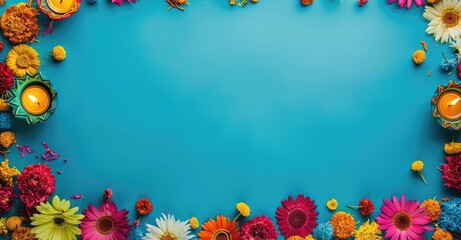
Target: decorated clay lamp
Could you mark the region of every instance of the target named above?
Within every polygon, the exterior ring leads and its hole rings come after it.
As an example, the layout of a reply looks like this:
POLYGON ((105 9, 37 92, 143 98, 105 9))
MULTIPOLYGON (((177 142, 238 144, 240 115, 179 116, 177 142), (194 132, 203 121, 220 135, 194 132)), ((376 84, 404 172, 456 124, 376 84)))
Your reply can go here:
POLYGON ((45 35, 52 32, 54 20, 62 20, 67 18, 71 16, 77 12, 81 4, 81 0, 37 0, 38 8, 50 18, 51 22, 49 23, 49 27, 43 34, 45 35))
POLYGON ((438 122, 442 127, 453 130, 459 130, 461 127, 461 84, 457 84, 453 81, 449 81, 451 82, 446 86, 439 86, 432 100, 432 107, 433 111, 432 113, 433 117, 437 119, 438 122))
POLYGON ((17 79, 13 87, 9 91, 9 103, 12 108, 15 117, 25 119, 27 123, 31 124, 43 122, 53 114, 55 110, 57 102, 57 92, 53 89, 50 80, 43 80, 40 74, 38 74, 31 76, 27 74, 24 78, 17 79))

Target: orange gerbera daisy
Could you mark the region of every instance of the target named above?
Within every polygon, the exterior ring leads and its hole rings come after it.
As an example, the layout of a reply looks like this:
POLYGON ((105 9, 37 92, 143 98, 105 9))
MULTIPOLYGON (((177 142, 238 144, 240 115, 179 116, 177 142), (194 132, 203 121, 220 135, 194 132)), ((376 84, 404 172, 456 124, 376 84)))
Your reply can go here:
POLYGON ((235 220, 231 221, 227 217, 221 216, 217 216, 216 221, 212 219, 202 225, 202 231, 198 235, 200 238, 200 240, 235 240, 239 238, 239 229, 237 228, 237 224, 235 220))

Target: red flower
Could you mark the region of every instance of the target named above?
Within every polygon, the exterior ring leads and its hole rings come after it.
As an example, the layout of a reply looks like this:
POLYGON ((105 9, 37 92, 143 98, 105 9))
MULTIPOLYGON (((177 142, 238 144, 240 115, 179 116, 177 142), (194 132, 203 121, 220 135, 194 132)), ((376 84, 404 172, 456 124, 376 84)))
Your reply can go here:
POLYGON ((2 93, 6 91, 12 87, 14 82, 14 74, 12 70, 5 64, 0 62, 0 93, 2 93))
POLYGON ((153 211, 153 205, 147 198, 143 198, 139 200, 138 200, 136 204, 136 209, 140 215, 146 215, 153 211))
POLYGON ((359 203, 360 208, 359 209, 360 212, 362 216, 370 216, 373 212, 375 208, 373 202, 367 199, 362 199, 359 203))
POLYGON ((458 154, 454 155, 449 155, 445 158, 447 162, 448 163, 442 164, 442 168, 441 170, 442 174, 442 178, 444 181, 444 185, 458 190, 459 191, 461 191, 461 154, 458 154))
POLYGON ((358 2, 360 6, 364 6, 368 1, 369 0, 359 0, 358 2))
POLYGON ((315 1, 313 0, 301 0, 301 4, 304 6, 307 6, 313 3, 315 1))
POLYGON ((457 68, 458 76, 461 80, 461 61, 460 61, 457 68))
POLYGON ((27 216, 29 216, 35 212, 35 207, 41 202, 47 201, 50 196, 54 193, 55 189, 55 177, 52 173, 52 170, 46 165, 37 164, 33 164, 28 166, 24 168, 23 172, 19 175, 17 179, 19 191, 19 196, 21 200, 26 206, 27 216))
POLYGON ((13 188, 9 186, 1 186, 0 189, 0 213, 3 213, 8 211, 12 208, 15 195, 14 196, 13 188))
POLYGON ((105 202, 109 201, 112 197, 113 192, 112 191, 110 188, 106 188, 106 190, 105 190, 103 198, 104 198, 104 202, 105 202))
POLYGON ((277 240, 278 234, 273 223, 271 219, 266 216, 258 216, 242 225, 241 230, 240 228, 241 234, 241 239, 244 240, 277 240))
POLYGON ((280 232, 287 238, 291 236, 297 235, 304 238, 310 234, 313 234, 315 228, 318 224, 317 221, 319 212, 316 211, 317 205, 309 197, 305 197, 300 193, 295 200, 290 195, 287 200, 282 200, 282 207, 278 207, 276 211, 276 217, 280 232))

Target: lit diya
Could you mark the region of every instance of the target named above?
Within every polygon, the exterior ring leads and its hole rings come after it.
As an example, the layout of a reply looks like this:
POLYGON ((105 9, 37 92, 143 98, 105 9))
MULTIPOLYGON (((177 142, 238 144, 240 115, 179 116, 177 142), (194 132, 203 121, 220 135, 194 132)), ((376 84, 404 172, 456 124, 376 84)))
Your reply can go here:
POLYGON ((439 86, 432 100, 432 113, 433 117, 437 119, 438 122, 442 127, 453 130, 459 130, 461 127, 461 84, 458 84, 451 80, 447 86, 439 86))
POLYGON ((49 28, 42 33, 45 35, 52 32, 54 20, 62 20, 67 18, 71 16, 77 12, 81 4, 81 0, 37 0, 37 4, 39 9, 48 16, 52 20, 49 23, 49 28))
POLYGON ((57 104, 57 92, 54 90, 50 81, 42 79, 41 75, 37 74, 33 76, 26 74, 25 77, 16 79, 13 87, 9 91, 9 103, 12 109, 14 116, 18 118, 25 119, 27 123, 32 124, 42 122, 49 118, 55 111, 57 104))

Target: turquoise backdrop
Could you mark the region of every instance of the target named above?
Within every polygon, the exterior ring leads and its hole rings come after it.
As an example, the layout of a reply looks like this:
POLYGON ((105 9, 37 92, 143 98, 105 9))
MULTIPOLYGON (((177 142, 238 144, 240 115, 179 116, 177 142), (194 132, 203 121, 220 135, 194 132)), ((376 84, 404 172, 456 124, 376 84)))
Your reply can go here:
MULTIPOLYGON (((361 198, 369 198, 375 202, 377 208, 372 218, 378 215, 382 200, 405 194, 411 199, 443 198, 461 195, 444 187, 438 167, 444 161, 443 144, 459 134, 440 128, 431 115, 430 100, 438 85, 458 78, 440 71, 441 52, 452 55, 446 43, 437 48, 433 38, 425 33, 427 22, 422 16, 423 8, 401 9, 382 0, 372 0, 364 7, 359 7, 356 1, 318 0, 308 7, 302 7, 298 0, 266 1, 240 8, 230 7, 227 0, 191 0, 185 11, 168 10, 166 1, 141 0, 134 4, 126 3, 120 7, 101 0, 91 7, 84 0, 78 13, 69 19, 56 23, 53 34, 38 38, 42 42, 31 45, 39 51, 43 63, 40 71, 46 79, 51 79, 59 95, 58 109, 46 123, 30 126, 17 121, 15 127, 19 144, 31 146, 36 152, 22 159, 15 148, 11 148, 10 161, 21 169, 28 164, 41 162, 34 156, 44 152, 41 142, 45 141, 62 156, 50 164, 54 171, 62 170, 62 175, 57 174, 57 195, 66 198, 79 193, 85 197, 71 202, 85 209, 89 203, 99 204, 105 188, 111 187, 118 207, 130 209, 130 219, 135 217, 134 203, 140 198, 147 197, 154 203, 154 212, 142 220, 143 225, 164 213, 171 213, 183 220, 196 215, 202 223, 218 214, 235 217, 235 203, 243 201, 251 206, 252 216, 265 214, 273 218, 281 200, 302 193, 314 199, 320 212, 319 222, 326 222, 333 215, 325 207, 326 201, 334 197, 339 201, 339 209, 351 212, 363 223, 358 211, 345 208, 346 204, 357 204, 361 198), (416 67, 411 57, 415 49, 422 49, 419 40, 427 41, 429 48, 427 61, 416 67), (54 45, 63 45, 67 50, 68 57, 62 64, 46 60, 54 45), (424 160, 427 185, 409 168, 415 159, 424 160)), ((3 59, 9 50, 8 46, 0 55, 3 59)), ((8 6, 18 1, 8 0, 8 6)))

